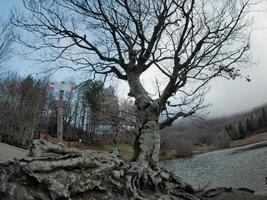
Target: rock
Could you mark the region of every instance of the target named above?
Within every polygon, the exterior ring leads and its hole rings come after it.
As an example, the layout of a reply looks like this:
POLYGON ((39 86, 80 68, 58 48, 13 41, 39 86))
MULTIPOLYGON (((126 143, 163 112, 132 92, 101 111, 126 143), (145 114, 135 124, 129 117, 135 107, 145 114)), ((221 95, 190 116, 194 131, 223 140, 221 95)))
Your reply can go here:
POLYGON ((167 180, 168 178, 169 180, 170 174, 169 173, 162 171, 160 175, 161 175, 161 177, 167 180))
POLYGON ((122 176, 123 176, 123 171, 122 170, 118 171, 119 170, 114 170, 113 173, 113 177, 118 179, 119 178, 122 176))

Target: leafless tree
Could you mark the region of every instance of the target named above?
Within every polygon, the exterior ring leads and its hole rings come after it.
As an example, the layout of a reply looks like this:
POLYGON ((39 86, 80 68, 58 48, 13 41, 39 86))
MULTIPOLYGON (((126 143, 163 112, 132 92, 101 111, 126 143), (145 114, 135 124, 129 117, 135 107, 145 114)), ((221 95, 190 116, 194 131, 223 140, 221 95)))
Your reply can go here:
POLYGON ((160 144, 159 129, 171 125, 177 118, 190 116, 203 107, 204 93, 201 89, 212 79, 219 76, 231 79, 240 76, 239 69, 247 60, 246 55, 248 48, 249 26, 246 15, 249 8, 249 0, 239 0, 235 1, 229 0, 216 1, 212 0, 130 0, 55 0, 42 1, 24 0, 25 7, 30 16, 19 16, 14 14, 13 22, 17 27, 21 27, 34 35, 36 40, 25 45, 38 50, 49 49, 51 53, 43 60, 56 62, 58 68, 67 67, 76 70, 84 70, 93 76, 102 75, 106 78, 109 74, 127 82, 130 88, 129 95, 134 98, 137 112, 137 120, 138 134, 136 138, 134 160, 149 164, 158 161, 160 144), (141 83, 140 76, 150 69, 160 72, 163 80, 160 89, 160 94, 158 98, 153 98, 149 93, 145 85, 141 83))
POLYGON ((23 79, 20 78, 16 75, 10 75, 3 77, 0 81, 0 107, 1 111, 0 116, 0 137, 1 141, 15 145, 26 147, 37 133, 40 131, 39 128, 42 121, 42 114, 45 109, 47 93, 46 80, 35 80, 29 76, 23 79))
POLYGON ((0 68, 2 63, 2 62, 6 60, 10 55, 11 51, 11 45, 14 40, 14 37, 11 24, 7 22, 5 23, 0 24, 0 68))

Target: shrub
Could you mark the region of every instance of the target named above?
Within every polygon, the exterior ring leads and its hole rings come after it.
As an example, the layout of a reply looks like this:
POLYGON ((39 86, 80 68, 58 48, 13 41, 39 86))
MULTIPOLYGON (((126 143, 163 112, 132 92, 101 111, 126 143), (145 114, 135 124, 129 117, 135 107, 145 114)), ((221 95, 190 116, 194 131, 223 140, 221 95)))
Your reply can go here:
POLYGON ((176 142, 175 147, 176 157, 186 157, 191 156, 193 151, 193 147, 192 142, 188 140, 183 138, 178 138, 180 139, 176 142))
POLYGON ((220 132, 215 136, 213 141, 213 145, 224 148, 230 147, 231 139, 229 135, 228 135, 226 131, 222 131, 220 132))

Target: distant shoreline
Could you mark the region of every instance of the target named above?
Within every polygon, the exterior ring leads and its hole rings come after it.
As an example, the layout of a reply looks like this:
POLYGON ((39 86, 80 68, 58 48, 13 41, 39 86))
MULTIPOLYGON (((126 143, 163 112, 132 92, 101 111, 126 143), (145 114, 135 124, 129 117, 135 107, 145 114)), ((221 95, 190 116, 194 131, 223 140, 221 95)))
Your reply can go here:
MULTIPOLYGON (((247 146, 248 145, 255 145, 259 143, 266 142, 266 147, 267 145, 267 132, 262 133, 256 134, 255 134, 243 139, 239 140, 232 141, 229 146, 230 147, 224 147, 226 148, 215 146, 209 146, 204 144, 199 146, 193 146, 192 156, 191 154, 190 156, 178 157, 167 153, 166 156, 162 156, 161 155, 160 160, 170 160, 182 158, 189 158, 195 155, 211 152, 216 151, 230 149, 247 146)), ((263 146, 258 146, 258 148, 265 147, 265 145, 263 146)))
POLYGON ((236 140, 231 142, 229 147, 224 148, 220 147, 208 146, 194 146, 193 153, 194 154, 204 153, 212 151, 227 149, 233 148, 240 147, 252 144, 255 144, 261 142, 267 141, 267 132, 263 133, 261 133, 252 135, 246 138, 240 140, 236 140))

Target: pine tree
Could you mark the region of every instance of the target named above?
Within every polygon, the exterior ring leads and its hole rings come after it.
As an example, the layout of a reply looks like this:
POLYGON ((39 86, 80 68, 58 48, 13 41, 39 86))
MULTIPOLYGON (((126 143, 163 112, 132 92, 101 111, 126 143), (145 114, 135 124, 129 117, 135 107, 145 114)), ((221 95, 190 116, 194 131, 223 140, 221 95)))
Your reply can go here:
POLYGON ((225 130, 231 139, 231 140, 235 140, 239 138, 239 133, 238 132, 232 124, 233 123, 230 123, 225 126, 225 130))
POLYGON ((267 118, 265 110, 265 108, 262 108, 262 125, 263 129, 265 127, 267 127, 267 118))
POLYGON ((246 120, 246 127, 247 133, 252 133, 253 132, 252 127, 251 121, 250 121, 248 117, 246 120))
POLYGON ((225 131, 228 132, 232 129, 232 127, 231 123, 227 124, 225 126, 225 131))
POLYGON ((243 126, 242 122, 239 122, 238 131, 239 129, 239 135, 240 135, 239 139, 242 139, 246 137, 247 136, 247 132, 243 126))
POLYGON ((254 132, 257 128, 256 129, 256 124, 254 120, 253 114, 252 113, 250 119, 251 127, 251 131, 254 132))
POLYGON ((263 123, 264 125, 263 120, 260 116, 258 119, 258 122, 257 129, 260 129, 264 127, 263 123))
POLYGON ((263 120, 267 120, 265 110, 266 109, 262 108, 262 118, 263 120))

